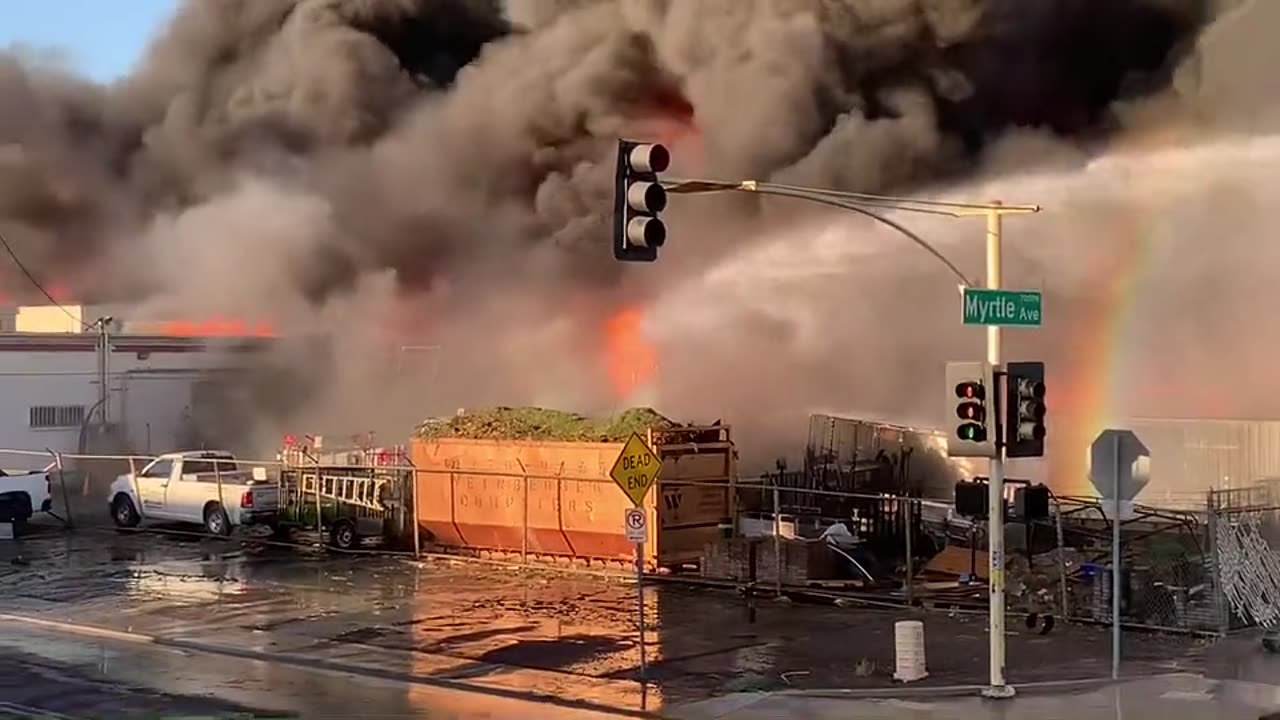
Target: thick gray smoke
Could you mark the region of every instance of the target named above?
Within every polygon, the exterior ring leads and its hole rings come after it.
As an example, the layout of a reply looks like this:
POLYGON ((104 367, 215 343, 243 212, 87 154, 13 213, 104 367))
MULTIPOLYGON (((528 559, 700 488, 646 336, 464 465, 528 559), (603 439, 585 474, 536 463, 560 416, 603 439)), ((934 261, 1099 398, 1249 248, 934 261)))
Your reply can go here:
MULTIPOLYGON (((296 396, 276 391, 252 396, 282 422, 304 418, 342 432, 376 426, 394 433, 428 411, 492 401, 607 409, 611 402, 599 328, 624 299, 728 305, 693 336, 662 329, 661 402, 705 420, 757 421, 766 413, 801 429, 804 413, 818 405, 928 415, 929 399, 914 390, 957 350, 953 339, 905 332, 922 321, 896 306, 946 303, 946 278, 905 249, 855 294, 773 296, 767 313, 747 312, 734 294, 689 295, 726 257, 822 220, 793 207, 713 199, 682 203, 671 211, 672 243, 657 266, 631 270, 612 262, 607 228, 613 140, 621 134, 672 143, 681 174, 766 178, 864 191, 937 192, 982 171, 989 180, 1043 167, 1076 168, 1109 139, 1194 123, 1199 138, 1209 110, 1250 96, 1205 78, 1250 82, 1238 65, 1213 63, 1239 50, 1208 0, 555 0, 260 0, 188 0, 131 76, 102 88, 27 59, 0 57, 0 227, 36 275, 89 299, 128 302, 141 315, 216 314, 269 319, 293 337, 278 360, 299 381, 296 396), (786 309, 789 303, 842 305, 849 326, 804 328, 786 309), (1201 33, 1212 38, 1229 53, 1191 53, 1201 33)), ((1229 114, 1261 118, 1257 99, 1229 114)), ((685 306, 667 313, 691 316, 709 308, 685 306)), ((9 273, 11 295, 24 288, 18 273, 9 273)), ((1027 260, 1042 279, 1058 271, 1027 260)))

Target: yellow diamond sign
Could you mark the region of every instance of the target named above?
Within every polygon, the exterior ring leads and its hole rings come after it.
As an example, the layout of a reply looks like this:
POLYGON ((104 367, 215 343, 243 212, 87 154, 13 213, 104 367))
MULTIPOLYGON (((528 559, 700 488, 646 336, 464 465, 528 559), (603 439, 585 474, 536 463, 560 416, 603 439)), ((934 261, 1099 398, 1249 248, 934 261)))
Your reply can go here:
POLYGON ((640 506, 651 488, 656 484, 662 469, 662 463, 660 459, 637 433, 633 433, 624 446, 610 473, 611 477, 615 482, 632 501, 635 506, 640 506))

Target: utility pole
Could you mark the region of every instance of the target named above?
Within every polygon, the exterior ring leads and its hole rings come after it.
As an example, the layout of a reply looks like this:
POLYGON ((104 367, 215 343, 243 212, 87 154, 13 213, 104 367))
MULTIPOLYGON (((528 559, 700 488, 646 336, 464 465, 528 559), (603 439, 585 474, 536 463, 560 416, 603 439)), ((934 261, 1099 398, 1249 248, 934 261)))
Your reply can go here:
MULTIPOLYGON (((1011 698, 1016 692, 1005 681, 1006 654, 1004 557, 1005 553, 1004 448, 1002 433, 997 429, 995 453, 990 462, 988 502, 989 564, 989 686, 983 695, 993 698, 1011 698)), ((1002 219, 999 201, 995 201, 987 212, 986 257, 986 288, 996 290, 1000 289, 1002 280, 1002 219)), ((1001 355, 1002 327, 998 325, 987 326, 987 360, 998 374, 1001 369, 1001 355)), ((1001 415, 998 405, 995 414, 995 422, 1000 423, 1001 415)), ((996 389, 995 398, 1001 398, 1001 393, 996 389)))
POLYGON ((99 425, 104 431, 110 420, 110 341, 110 325, 115 319, 111 316, 104 316, 97 319, 91 327, 97 330, 97 375, 99 394, 99 399, 97 405, 97 412, 99 425))

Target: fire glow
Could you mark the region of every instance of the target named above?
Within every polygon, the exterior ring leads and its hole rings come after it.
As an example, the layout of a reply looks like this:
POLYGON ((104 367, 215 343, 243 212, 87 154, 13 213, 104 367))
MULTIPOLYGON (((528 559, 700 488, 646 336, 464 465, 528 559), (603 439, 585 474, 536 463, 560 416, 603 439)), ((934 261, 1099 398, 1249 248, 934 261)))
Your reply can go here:
POLYGON ((654 379, 657 367, 657 354, 654 345, 644 334, 642 313, 638 308, 626 307, 621 309, 608 319, 604 329, 607 370, 612 387, 618 398, 628 398, 637 388, 654 379))
POLYGON ((243 320, 215 317, 204 319, 183 319, 137 323, 137 331, 142 333, 178 337, 278 337, 274 327, 269 321, 247 322, 243 320))

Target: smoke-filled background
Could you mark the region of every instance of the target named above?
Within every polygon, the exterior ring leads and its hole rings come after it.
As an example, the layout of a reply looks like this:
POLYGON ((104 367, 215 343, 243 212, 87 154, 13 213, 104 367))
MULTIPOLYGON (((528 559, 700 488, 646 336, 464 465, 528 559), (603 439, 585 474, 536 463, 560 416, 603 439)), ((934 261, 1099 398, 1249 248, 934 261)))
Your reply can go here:
MULTIPOLYGON (((929 255, 871 222, 759 197, 679 197, 667 214, 671 238, 655 266, 615 264, 608 244, 614 140, 620 136, 660 140, 674 148, 673 175, 765 179, 861 191, 1042 204, 1046 213, 1007 221, 1005 285, 1045 289, 1045 328, 1008 334, 1006 354, 1049 361, 1052 407, 1069 409, 1106 384, 1107 402, 1056 417, 1083 425, 1099 412, 1194 416, 1277 416, 1271 358, 1280 341, 1266 310, 1280 299, 1267 212, 1280 168, 1280 143, 1272 140, 1280 3, 1197 0, 465 0, 188 0, 129 78, 98 87, 55 67, 0 54, 0 229, 35 274, 86 301, 127 303, 135 316, 219 315, 269 321, 284 338, 268 359, 272 380, 239 391, 248 440, 274 438, 281 428, 404 433, 423 416, 464 406, 534 403, 594 412, 650 402, 676 419, 732 422, 747 460, 798 449, 808 412, 826 410, 931 425, 943 424, 939 384, 945 360, 981 358, 983 333, 961 327, 955 279, 929 255)), ((898 216, 980 279, 982 222, 898 216)), ((30 286, 14 267, 2 280, 12 296, 30 286)))

